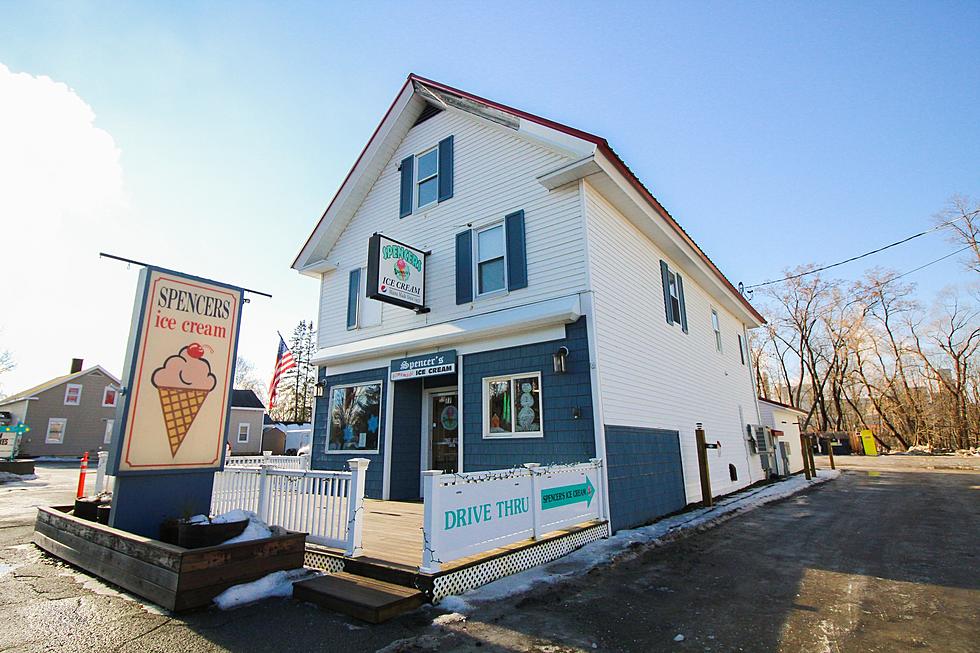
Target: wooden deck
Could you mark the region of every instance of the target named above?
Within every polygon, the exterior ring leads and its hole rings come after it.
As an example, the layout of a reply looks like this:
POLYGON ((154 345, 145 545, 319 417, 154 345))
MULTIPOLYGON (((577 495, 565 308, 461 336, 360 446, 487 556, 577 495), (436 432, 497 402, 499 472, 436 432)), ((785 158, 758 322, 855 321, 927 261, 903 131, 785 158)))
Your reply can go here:
MULTIPOLYGON (((349 564, 380 567, 416 577, 422 561, 423 536, 422 527, 424 503, 418 502, 405 502, 364 499, 365 515, 362 540, 362 555, 354 559, 347 559, 349 564)), ((466 567, 590 528, 601 522, 592 521, 548 533, 537 540, 530 538, 443 564, 438 576, 466 567)), ((307 549, 345 558, 343 550, 307 543, 307 549)))

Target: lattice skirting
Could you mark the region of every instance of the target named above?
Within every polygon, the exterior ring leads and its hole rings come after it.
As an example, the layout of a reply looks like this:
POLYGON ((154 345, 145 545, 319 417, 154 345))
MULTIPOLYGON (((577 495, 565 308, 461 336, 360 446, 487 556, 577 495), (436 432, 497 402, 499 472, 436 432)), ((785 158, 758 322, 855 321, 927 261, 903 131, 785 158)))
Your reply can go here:
MULTIPOLYGON (((438 603, 444 597, 459 594, 499 579, 557 559, 587 544, 608 537, 610 533, 608 523, 603 523, 559 538, 528 547, 494 559, 435 577, 432 598, 434 603, 438 603)), ((307 559, 311 555, 307 551, 307 559)))
POLYGON ((304 566, 315 569, 321 570, 329 574, 335 573, 343 571, 345 565, 343 560, 334 556, 327 555, 307 548, 305 552, 304 561, 304 566))

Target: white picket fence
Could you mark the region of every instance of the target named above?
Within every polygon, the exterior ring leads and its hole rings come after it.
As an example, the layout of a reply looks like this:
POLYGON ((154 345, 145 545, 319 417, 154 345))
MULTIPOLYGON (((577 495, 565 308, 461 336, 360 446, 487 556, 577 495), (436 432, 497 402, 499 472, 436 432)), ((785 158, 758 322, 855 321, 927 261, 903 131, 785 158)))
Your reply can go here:
POLYGON ((266 523, 291 530, 308 533, 308 541, 315 543, 344 549, 346 556, 360 556, 363 527, 364 482, 369 460, 361 458, 347 460, 350 471, 320 471, 279 469, 266 464, 249 467, 232 465, 215 474, 211 513, 215 515, 238 509, 254 512, 266 523))
POLYGON ((539 539, 547 533, 590 521, 607 519, 602 493, 604 468, 601 459, 593 459, 587 463, 545 466, 527 462, 523 468, 443 475, 440 471, 423 471, 423 493, 424 503, 423 526, 424 541, 421 572, 436 573, 444 563, 494 549, 524 539, 539 539))
POLYGON ((263 455, 249 456, 231 456, 226 459, 225 464, 226 467, 240 467, 244 466, 249 467, 265 464, 270 465, 278 469, 285 469, 310 470, 310 456, 307 454, 297 456, 277 455, 272 455, 271 452, 263 452, 263 455))

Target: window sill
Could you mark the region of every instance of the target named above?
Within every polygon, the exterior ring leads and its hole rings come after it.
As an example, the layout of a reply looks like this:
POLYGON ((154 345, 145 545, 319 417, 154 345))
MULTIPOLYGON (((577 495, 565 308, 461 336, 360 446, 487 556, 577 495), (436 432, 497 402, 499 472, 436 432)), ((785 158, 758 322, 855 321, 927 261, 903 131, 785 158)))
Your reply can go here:
POLYGON ((379 455, 381 451, 377 450, 326 450, 324 453, 327 455, 379 455))
POLYGON ((543 432, 536 432, 515 434, 511 433, 502 433, 498 434, 494 433, 483 433, 483 439, 498 439, 502 440, 519 439, 540 439, 544 437, 543 432))

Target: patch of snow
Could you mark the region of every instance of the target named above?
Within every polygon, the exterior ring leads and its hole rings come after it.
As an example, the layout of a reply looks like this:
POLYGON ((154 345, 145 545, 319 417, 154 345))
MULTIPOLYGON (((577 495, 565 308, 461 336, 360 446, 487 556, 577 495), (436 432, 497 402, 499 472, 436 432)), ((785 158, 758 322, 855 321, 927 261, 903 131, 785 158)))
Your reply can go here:
POLYGON ((15 569, 15 567, 11 565, 7 564, 0 564, 0 578, 1 578, 15 569))
POLYGON ((291 597, 293 592, 293 583, 315 577, 322 574, 309 569, 301 568, 291 570, 274 572, 252 582, 231 587, 214 598, 214 602, 219 609, 226 610, 237 608, 247 604, 273 597, 291 597))
POLYGON ((233 510, 210 520, 214 523, 225 523, 241 521, 248 518, 248 524, 243 532, 237 536, 225 541, 223 544, 230 544, 268 538, 272 537, 273 533, 271 528, 254 513, 242 510, 233 510))
POLYGON ((209 523, 208 516, 201 514, 190 517, 187 521, 187 523, 192 524, 205 524, 209 523))
POLYGON ((682 634, 678 633, 673 639, 673 641, 677 642, 681 642, 685 640, 685 636, 682 634))
POLYGON ((13 483, 31 480, 36 480, 37 476, 34 474, 29 474, 21 475, 8 472, 0 471, 0 484, 13 483))
POLYGON ((469 591, 460 596, 447 596, 439 602, 440 608, 454 612, 465 613, 470 611, 478 604, 502 599, 525 592, 540 584, 552 584, 573 576, 580 576, 596 566, 609 563, 626 553, 642 546, 658 546, 687 533, 702 531, 728 520, 737 514, 789 496, 809 487, 837 478, 841 470, 820 469, 818 476, 808 481, 803 475, 796 475, 782 481, 720 499, 711 508, 701 508, 663 519, 647 526, 619 531, 609 538, 592 543, 556 560, 501 579, 469 591))
POLYGON ((81 461, 81 456, 65 456, 61 457, 55 456, 39 456, 30 458, 36 462, 49 463, 72 463, 81 461))
POLYGON ((459 623, 462 623, 466 621, 466 617, 458 612, 454 612, 446 614, 440 615, 432 621, 432 625, 442 626, 459 623))

